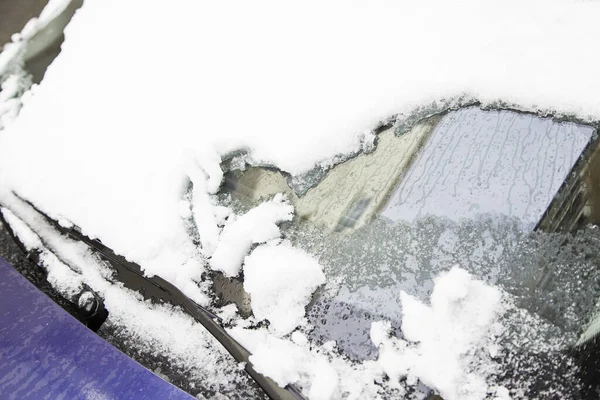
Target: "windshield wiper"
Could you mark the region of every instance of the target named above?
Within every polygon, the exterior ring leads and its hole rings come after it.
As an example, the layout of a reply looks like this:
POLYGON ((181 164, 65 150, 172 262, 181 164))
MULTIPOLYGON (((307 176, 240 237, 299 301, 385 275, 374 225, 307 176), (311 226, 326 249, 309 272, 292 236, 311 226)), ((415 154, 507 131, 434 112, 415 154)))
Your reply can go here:
POLYGON ((91 252, 97 255, 112 266, 116 273, 118 281, 122 282, 125 287, 140 293, 147 299, 162 301, 181 308, 199 323, 206 328, 209 333, 219 341, 238 363, 244 363, 246 372, 250 375, 262 390, 273 400, 305 400, 299 390, 290 384, 283 388, 279 387, 273 380, 256 371, 249 360, 251 354, 230 335, 226 331, 220 318, 205 308, 197 304, 182 293, 177 287, 158 276, 149 277, 145 276, 140 266, 117 254, 98 240, 90 238, 83 234, 76 228, 63 226, 40 210, 29 201, 15 194, 20 199, 29 205, 60 233, 68 236, 77 241, 83 242, 90 248, 91 252))

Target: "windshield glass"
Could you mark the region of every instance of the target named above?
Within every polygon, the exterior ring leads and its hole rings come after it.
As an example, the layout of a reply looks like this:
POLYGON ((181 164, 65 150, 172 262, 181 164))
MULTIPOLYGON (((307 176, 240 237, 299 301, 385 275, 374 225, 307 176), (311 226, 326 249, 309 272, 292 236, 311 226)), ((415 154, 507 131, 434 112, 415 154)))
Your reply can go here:
POLYGON ((514 296, 519 305, 541 317, 547 341, 557 340, 566 346, 575 342, 595 305, 600 281, 596 268, 599 258, 596 251, 600 236, 596 229, 586 228, 578 234, 544 232, 535 226, 546 224, 556 230, 582 225, 582 218, 590 214, 589 193, 578 193, 569 182, 578 178, 594 128, 511 111, 486 111, 472 107, 425 119, 408 131, 398 135, 392 128, 378 134, 376 151, 360 155, 332 168, 316 186, 300 197, 288 186, 286 177, 277 170, 254 167, 228 172, 221 200, 240 212, 278 193, 286 193, 295 207, 296 216, 292 222, 283 226, 284 237, 318 257, 324 267, 328 282, 314 297, 307 314, 309 321, 314 327, 310 334, 320 343, 335 339, 339 348, 352 359, 373 359, 377 352, 369 338, 371 322, 383 319, 390 320, 397 329, 401 323, 401 306, 398 294, 403 290, 426 302, 430 296, 435 275, 457 264, 488 283, 498 284, 514 296), (553 208, 561 208, 560 218, 553 212, 553 208))

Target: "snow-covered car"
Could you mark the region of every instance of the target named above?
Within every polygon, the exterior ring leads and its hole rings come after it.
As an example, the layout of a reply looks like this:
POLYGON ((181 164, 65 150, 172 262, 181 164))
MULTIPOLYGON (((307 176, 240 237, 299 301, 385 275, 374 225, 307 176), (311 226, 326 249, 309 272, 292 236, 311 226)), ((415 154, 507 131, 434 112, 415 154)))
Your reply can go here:
POLYGON ((60 294, 76 303, 84 288, 103 300, 108 325, 138 350, 162 355, 193 384, 184 386, 191 394, 205 397, 297 399, 424 398, 440 395, 445 399, 593 398, 597 394, 598 320, 600 188, 598 137, 597 58, 590 50, 600 6, 590 2, 467 2, 339 1, 288 4, 266 0, 258 2, 86 2, 67 25, 61 51, 45 72, 41 84, 31 86, 26 60, 67 23, 79 4, 56 0, 0 53, 0 203, 2 219, 60 294))

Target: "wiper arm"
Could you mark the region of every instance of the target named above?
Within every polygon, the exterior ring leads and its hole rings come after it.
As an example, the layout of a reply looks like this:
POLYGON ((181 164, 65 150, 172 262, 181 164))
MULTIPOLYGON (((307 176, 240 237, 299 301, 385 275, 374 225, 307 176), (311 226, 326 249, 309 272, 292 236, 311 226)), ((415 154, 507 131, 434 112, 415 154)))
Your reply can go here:
POLYGON ((87 245, 93 253, 99 256, 113 267, 117 274, 117 279, 130 289, 139 292, 146 298, 157 299, 181 308, 199 323, 206 328, 211 335, 216 338, 238 363, 244 363, 246 371, 269 397, 274 400, 305 400, 296 387, 289 385, 282 389, 271 379, 256 371, 249 360, 251 354, 230 335, 226 331, 222 325, 222 321, 218 316, 197 304, 186 296, 175 286, 159 276, 148 277, 144 275, 139 265, 129 261, 117 254, 98 240, 92 239, 84 235, 76 228, 66 228, 40 210, 34 204, 14 194, 40 214, 50 224, 59 232, 87 245))

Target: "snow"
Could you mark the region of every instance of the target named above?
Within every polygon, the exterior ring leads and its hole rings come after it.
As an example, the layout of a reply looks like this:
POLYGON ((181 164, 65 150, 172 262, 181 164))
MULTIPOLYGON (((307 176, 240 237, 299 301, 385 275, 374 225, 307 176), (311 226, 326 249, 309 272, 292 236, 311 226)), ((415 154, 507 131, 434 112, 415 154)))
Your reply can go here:
MULTIPOLYGON (((182 265, 201 258, 192 249, 177 206, 189 179, 187 165, 190 154, 205 161, 204 171, 219 171, 218 159, 236 150, 247 150, 254 161, 272 164, 295 175, 336 156, 360 149, 362 136, 394 113, 408 114, 420 105, 464 95, 490 103, 501 99, 523 109, 542 109, 575 114, 583 118, 597 118, 600 105, 595 89, 600 82, 597 70, 598 59, 590 42, 599 29, 595 16, 600 7, 596 2, 545 1, 461 2, 354 1, 308 2, 287 6, 274 1, 219 3, 180 0, 168 6, 160 2, 131 1, 126 4, 115 0, 85 3, 67 28, 62 51, 18 119, 0 138, 0 180, 56 217, 64 217, 153 274, 158 274, 173 282, 182 265), (204 155, 214 149, 215 157, 206 159, 204 155)), ((218 230, 209 219, 202 229, 212 230, 212 247, 218 230)), ((214 189, 220 179, 214 179, 206 190, 214 189)), ((212 206, 208 201, 196 211, 212 206)))
POLYGON ((218 314, 218 317, 225 323, 227 323, 231 321, 237 316, 238 310, 236 305, 234 304, 228 304, 230 305, 223 306, 218 314))
POLYGON ((309 391, 308 398, 312 400, 327 400, 332 398, 338 387, 339 377, 334 368, 326 361, 321 359, 313 365, 314 371, 313 370, 314 377, 309 391))
POLYGON ((25 99, 21 96, 31 85, 31 79, 24 73, 18 70, 6 75, 4 80, 0 72, 0 130, 8 127, 17 117, 25 99))
POLYGON ((435 286, 431 295, 431 306, 424 304, 405 292, 401 293, 403 310, 402 329, 403 339, 389 338, 390 323, 384 321, 372 323, 371 338, 380 351, 377 361, 393 383, 398 384, 398 378, 406 376, 409 384, 417 379, 438 391, 444 399, 484 399, 489 390, 484 372, 476 369, 477 364, 475 353, 478 349, 485 348, 498 333, 497 316, 503 311, 502 296, 500 290, 475 279, 466 271, 455 266, 435 279, 435 286))
POLYGON ((17 96, 20 89, 20 77, 17 75, 9 75, 4 81, 1 85, 0 98, 0 104, 9 100, 17 96))
POLYGON ((597 337, 600 333, 600 312, 596 311, 588 323, 577 342, 577 345, 582 345, 588 342, 597 337))
POLYGON ((21 92, 28 88, 30 84, 30 80, 21 73, 14 73, 9 75, 0 86, 0 130, 1 130, 9 126, 17 117, 22 105, 22 100, 20 96, 21 92))
POLYGON ((6 221, 10 226, 14 233, 19 239, 28 252, 34 249, 43 246, 39 238, 25 223, 15 216, 13 212, 6 208, 0 209, 3 216, 6 221))
POLYGON ((37 18, 33 18, 27 22, 20 33, 16 33, 12 37, 13 44, 18 45, 21 52, 22 61, 28 61, 43 53, 48 47, 56 43, 59 39, 72 14, 79 5, 80 0, 50 0, 37 18))
POLYGON ((65 16, 60 14, 73 2, 69 0, 50 0, 41 13, 39 17, 30 19, 20 33, 12 34, 11 42, 4 45, 0 55, 0 81, 1 85, 0 98, 0 130, 7 128, 17 116, 22 105, 21 93, 31 87, 31 79, 22 69, 24 63, 37 55, 58 39, 66 22, 65 16), (42 38, 33 38, 42 31, 42 38), (57 25, 51 26, 56 20, 60 20, 57 25))
POLYGON ((64 25, 54 27, 54 29, 47 29, 44 38, 36 42, 30 43, 35 35, 49 27, 55 20, 60 19, 61 15, 65 10, 73 1, 71 0, 49 0, 39 16, 28 21, 20 33, 16 33, 11 36, 12 41, 3 46, 3 50, 0 54, 0 77, 8 72, 17 65, 33 57, 41 52, 48 45, 58 38, 64 25), (24 59, 20 58, 21 55, 24 59))
POLYGON ((303 394, 308 400, 343 399, 355 400, 360 399, 377 399, 382 398, 379 394, 380 386, 375 383, 381 376, 381 369, 372 362, 366 362, 362 364, 352 364, 335 353, 334 347, 323 346, 319 347, 296 343, 277 337, 264 329, 247 329, 240 327, 235 327, 229 330, 230 334, 252 353, 250 361, 257 371, 271 378, 280 385, 294 384, 301 389, 303 394))
POLYGON ((303 251, 295 248, 286 242, 279 244, 268 244, 257 247, 244 261, 244 288, 251 298, 251 307, 254 315, 258 320, 267 319, 271 330, 278 336, 282 336, 291 332, 302 323, 304 317, 306 305, 310 302, 312 294, 317 287, 325 283, 325 276, 322 271, 322 266, 312 257, 303 251))
POLYGON ((45 248, 39 236, 24 222, 17 217, 8 208, 0 208, 4 218, 14 233, 19 239, 27 251, 38 251, 38 257, 44 266, 47 273, 46 280, 60 293, 67 298, 70 299, 81 291, 81 285, 82 281, 76 272, 59 260, 52 252, 45 248))
POLYGON ((42 23, 46 23, 54 19, 61 13, 66 9, 68 5, 74 1, 72 0, 49 0, 48 2, 40 14, 38 20, 42 23))
MULTIPOLYGON (((219 240, 220 231, 216 213, 216 205, 209 192, 207 178, 206 174, 201 167, 190 163, 188 171, 188 175, 193 186, 191 207, 191 212, 196 227, 198 231, 199 238, 202 245, 202 250, 206 256, 210 256, 215 250, 219 240)), ((180 216, 185 219, 188 214, 185 204, 182 214, 181 209, 181 201, 180 203, 180 216)))
POLYGON ((300 373, 298 364, 305 362, 304 360, 305 354, 300 347, 288 341, 282 340, 273 340, 269 341, 263 341, 259 342, 253 352, 250 361, 254 366, 257 371, 273 379, 279 386, 284 387, 289 384, 300 380, 300 373))
POLYGON ((284 196, 279 193, 273 200, 265 202, 254 208, 238 218, 232 217, 224 227, 219 238, 218 244, 210 260, 210 267, 214 270, 223 272, 228 277, 234 277, 239 274, 243 260, 253 244, 264 243, 280 237, 280 231, 276 223, 284 221, 290 221, 293 217, 294 207, 289 204, 284 196))
POLYGON ((15 61, 23 49, 23 45, 19 43, 9 43, 4 46, 3 50, 0 54, 0 77, 10 71, 9 69, 15 61))
MULTIPOLYGON (((143 268, 146 274, 163 276, 199 304, 208 305, 207 282, 200 281, 208 266, 234 277, 251 246, 278 238, 277 223, 291 218, 292 210, 280 197, 238 217, 218 205, 214 196, 222 182, 221 162, 235 152, 246 152, 251 163, 272 165, 296 177, 318 165, 330 165, 337 156, 352 154, 374 141, 371 131, 394 114, 409 119, 415 110, 432 105, 438 108, 457 99, 480 100, 484 106, 501 102, 523 110, 555 112, 593 121, 600 119, 598 56, 595 51, 600 3, 562 0, 544 1, 407 1, 373 0, 285 3, 272 0, 214 2, 191 0, 164 1, 87 1, 67 29, 61 53, 7 130, 0 131, 0 202, 25 222, 11 222, 32 247, 40 247, 52 283, 74 291, 80 278, 104 296, 113 320, 146 342, 161 344, 158 349, 195 366, 221 389, 230 379, 217 365, 224 361, 227 371, 237 371, 222 350, 205 351, 205 344, 214 340, 189 317, 163 306, 151 306, 106 280, 107 270, 78 244, 52 235, 43 221, 29 216, 23 205, 11 196, 13 190, 54 218, 74 225, 143 268), (202 246, 198 250, 187 227, 192 218, 202 246), (35 240, 35 234, 44 235, 43 246, 35 240), (56 260, 46 246, 63 255, 56 260), (191 182, 192 198, 184 199, 191 182)), ((403 293, 403 340, 385 336, 386 325, 375 325, 373 337, 380 347, 379 364, 353 364, 295 336, 294 342, 281 337, 303 324, 304 309, 313 291, 326 280, 317 261, 285 243, 259 245, 244 261, 245 288, 251 295, 255 317, 269 320, 269 331, 252 332, 241 328, 232 331, 252 353, 251 363, 281 384, 297 382, 311 399, 347 393, 349 398, 376 398, 381 387, 374 383, 384 370, 393 380, 405 374, 438 389, 447 398, 477 398, 488 393, 485 378, 470 368, 470 351, 481 344, 500 309, 500 292, 454 269, 436 281, 430 307, 403 293)), ((4 75, 24 49, 19 34, 0 56, 0 75, 4 75)), ((45 15, 55 15, 61 3, 54 0, 45 15)), ((584 140, 562 141, 568 148, 579 148, 584 140)), ((552 193, 556 183, 548 181, 541 192, 552 193)), ((568 168, 570 153, 561 153, 568 168)), ((32 36, 32 24, 23 36, 32 36)))
POLYGON ((271 378, 280 385, 298 384, 304 389, 308 399, 338 399, 348 395, 355 398, 376 398, 378 390, 374 383, 384 374, 389 377, 389 386, 399 394, 406 393, 406 385, 416 387, 420 382, 436 390, 446 399, 482 399, 491 394, 499 398, 511 398, 506 388, 493 386, 486 381, 496 372, 487 349, 503 330, 496 321, 506 311, 500 290, 475 279, 460 267, 454 267, 436 278, 430 306, 422 303, 404 292, 401 293, 403 312, 402 337, 390 337, 391 327, 390 321, 379 321, 372 323, 370 335, 372 341, 379 349, 378 360, 352 363, 336 355, 335 347, 313 346, 300 331, 295 331, 289 340, 279 337, 270 330, 235 327, 229 330, 233 337, 252 352, 250 361, 258 371, 271 378), (481 362, 487 363, 486 368, 479 368, 481 362))
MULTIPOLYGON (((25 26, 19 34, 16 34, 12 41, 18 40, 22 40, 26 41, 34 37, 38 33, 54 21, 73 1, 71 0, 49 0, 48 2, 37 18, 33 18, 27 22, 25 26)), ((55 38, 61 34, 59 29, 58 32, 53 32, 52 34, 55 38)))

